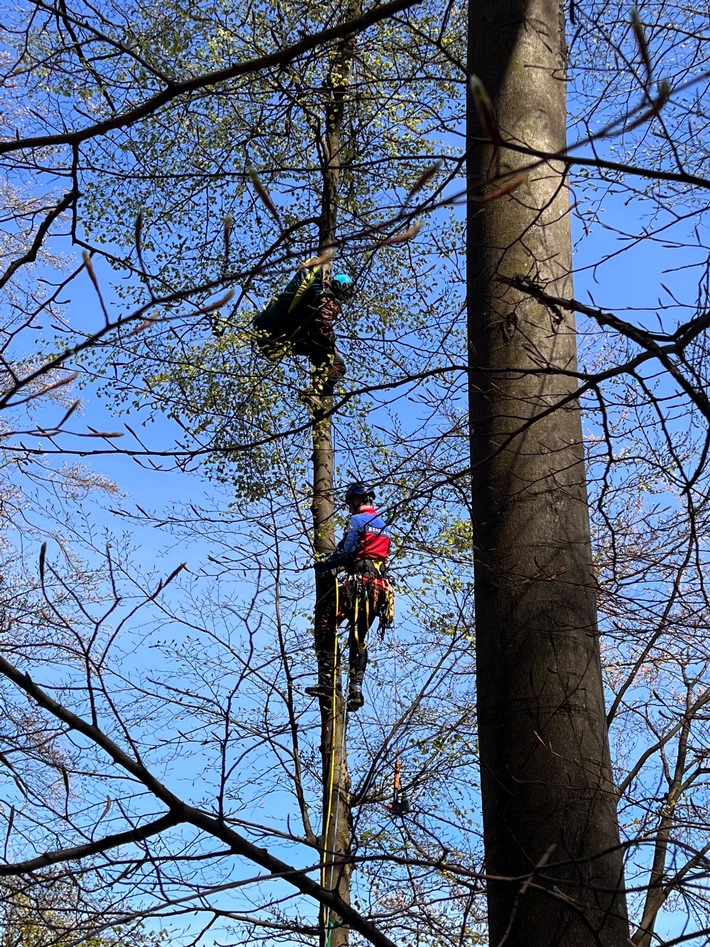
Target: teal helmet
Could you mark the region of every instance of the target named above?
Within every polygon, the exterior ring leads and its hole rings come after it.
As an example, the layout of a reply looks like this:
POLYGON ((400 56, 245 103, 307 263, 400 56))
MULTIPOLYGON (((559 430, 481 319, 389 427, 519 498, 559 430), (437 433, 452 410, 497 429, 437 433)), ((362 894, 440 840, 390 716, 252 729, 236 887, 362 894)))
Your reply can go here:
POLYGON ((349 275, 340 273, 332 277, 331 284, 332 291, 336 297, 341 298, 345 297, 353 289, 353 280, 349 275))

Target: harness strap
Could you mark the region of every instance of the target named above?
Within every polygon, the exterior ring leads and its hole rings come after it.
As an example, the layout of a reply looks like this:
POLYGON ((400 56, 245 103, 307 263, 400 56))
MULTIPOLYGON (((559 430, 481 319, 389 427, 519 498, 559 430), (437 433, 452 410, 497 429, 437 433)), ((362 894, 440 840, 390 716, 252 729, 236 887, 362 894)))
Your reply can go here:
POLYGON ((315 278, 315 273, 313 269, 309 269, 308 273, 307 273, 296 291, 288 309, 289 313, 296 307, 307 290, 315 278))

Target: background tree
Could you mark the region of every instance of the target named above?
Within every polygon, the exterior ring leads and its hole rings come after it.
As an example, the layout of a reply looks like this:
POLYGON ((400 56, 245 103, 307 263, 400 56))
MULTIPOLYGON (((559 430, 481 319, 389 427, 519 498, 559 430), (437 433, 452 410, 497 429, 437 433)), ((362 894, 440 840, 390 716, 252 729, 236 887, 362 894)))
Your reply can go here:
POLYGON ((562 4, 526 1, 508 4, 472 4, 469 14, 471 76, 468 267, 471 410, 478 703, 486 864, 492 878, 487 890, 492 943, 621 944, 628 942, 623 874, 602 685, 580 417, 576 398, 575 327, 569 316, 510 286, 511 279, 529 279, 556 296, 571 296, 571 241, 569 203, 564 165, 542 159, 509 196, 486 201, 485 182, 499 181, 503 188, 529 159, 508 152, 507 141, 550 157, 565 150, 565 42, 562 4), (545 880, 539 885, 535 874, 542 868, 545 880))

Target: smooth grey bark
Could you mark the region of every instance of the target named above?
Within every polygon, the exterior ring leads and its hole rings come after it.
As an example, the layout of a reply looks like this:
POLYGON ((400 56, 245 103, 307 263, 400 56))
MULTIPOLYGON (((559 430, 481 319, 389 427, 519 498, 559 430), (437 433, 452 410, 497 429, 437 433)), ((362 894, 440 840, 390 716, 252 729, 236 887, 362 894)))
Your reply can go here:
POLYGON ((503 147, 506 141, 554 154, 566 144, 564 5, 556 0, 469 0, 469 71, 481 78, 493 105, 503 146, 498 152, 488 139, 472 99, 469 103, 468 291, 478 705, 490 944, 508 947, 622 947, 629 942, 622 859, 605 716, 581 426, 574 379, 564 374, 576 370, 575 324, 571 314, 547 308, 505 280, 523 278, 537 282, 556 296, 572 295, 569 197, 562 164, 547 160, 530 170, 526 181, 508 194, 493 196, 508 174, 520 169, 526 159, 503 147))

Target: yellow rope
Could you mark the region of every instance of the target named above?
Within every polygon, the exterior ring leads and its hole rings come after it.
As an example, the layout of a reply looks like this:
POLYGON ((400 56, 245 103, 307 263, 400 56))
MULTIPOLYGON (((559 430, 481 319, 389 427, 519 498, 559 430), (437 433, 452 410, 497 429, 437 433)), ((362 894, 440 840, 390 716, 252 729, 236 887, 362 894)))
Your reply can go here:
POLYGON ((359 649, 358 620, 358 610, 359 602, 357 592, 354 596, 352 620, 353 631, 353 635, 358 648, 359 649))
MULTIPOLYGON (((330 768, 328 783, 328 802, 323 835, 323 845, 321 865, 321 887, 326 888, 326 877, 329 828, 331 816, 334 781, 335 759, 334 751, 337 715, 336 711, 338 660, 339 641, 337 635, 337 619, 339 604, 339 584, 335 576, 335 591, 334 600, 335 604, 333 620, 334 626, 334 642, 333 655, 331 707, 332 716, 331 725, 330 768)), ((327 907, 321 904, 321 924, 325 931, 327 921, 327 907)), ((329 945, 332 926, 328 925, 331 929, 328 933, 326 943, 329 945)), ((337 810, 336 813, 336 823, 333 828, 333 836, 335 836, 337 828, 337 810)), ((334 867, 333 861, 331 861, 331 884, 334 867)))

